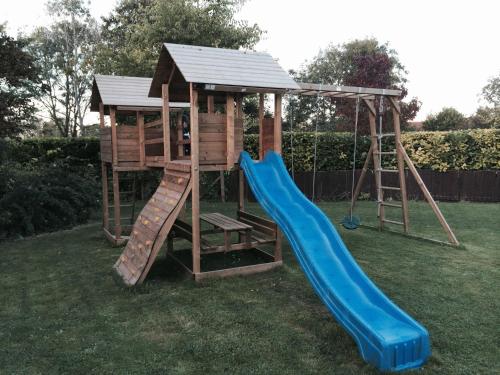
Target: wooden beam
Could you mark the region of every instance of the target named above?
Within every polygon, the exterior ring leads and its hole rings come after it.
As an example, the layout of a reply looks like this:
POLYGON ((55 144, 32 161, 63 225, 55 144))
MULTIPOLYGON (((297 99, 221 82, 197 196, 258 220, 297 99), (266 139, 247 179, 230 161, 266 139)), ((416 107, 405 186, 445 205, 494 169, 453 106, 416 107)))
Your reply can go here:
POLYGON ((244 174, 243 170, 239 167, 238 174, 238 197, 239 195, 238 203, 239 211, 244 211, 245 207, 245 185, 244 174))
POLYGON ((259 124, 259 160, 262 160, 264 156, 263 143, 263 138, 264 132, 263 128, 264 116, 264 104, 265 98, 264 94, 261 93, 259 96, 258 120, 259 124))
POLYGON ((244 115, 243 110, 243 96, 241 95, 237 95, 236 100, 236 118, 240 119, 243 118, 244 115))
POLYGON ((139 140, 140 166, 143 167, 145 166, 145 147, 144 120, 144 116, 143 112, 139 111, 136 114, 136 119, 138 130, 139 136, 139 140))
POLYGON ((394 111, 395 110, 399 115, 401 114, 401 110, 399 101, 396 98, 392 97, 388 97, 388 99, 394 111))
POLYGON ((110 107, 110 120, 111 124, 112 144, 112 161, 113 165, 117 166, 118 164, 118 147, 116 123, 116 111, 114 107, 110 107))
MULTIPOLYGON (((403 220, 404 230, 407 234, 409 230, 409 219, 408 204, 406 184, 405 178, 404 157, 401 151, 401 147, 396 147, 397 163, 398 173, 400 188, 401 202, 403 214, 403 220)), ((400 120, 398 108, 399 108, 399 104, 392 98, 391 102, 393 119, 393 123, 395 135, 395 141, 396 145, 401 144, 401 137, 400 120)))
POLYGON ((282 152, 282 96, 279 94, 275 94, 274 97, 275 101, 274 122, 274 146, 273 148, 276 153, 281 154, 282 152))
POLYGON ((351 200, 351 210, 353 211, 357 200, 361 191, 362 185, 363 183, 371 161, 372 160, 373 144, 371 144, 366 158, 362 169, 361 174, 357 182, 352 199, 351 200))
POLYGON ((170 145, 170 123, 169 92, 169 88, 168 84, 162 84, 162 110, 163 132, 163 141, 164 157, 164 161, 165 165, 171 160, 170 145))
POLYGON ((117 106, 116 109, 119 112, 135 112, 139 111, 146 112, 160 112, 161 114, 162 108, 163 107, 156 107, 136 106, 117 106))
POLYGON ((318 90, 324 93, 335 93, 358 94, 363 94, 382 95, 387 97, 391 96, 398 97, 401 95, 401 90, 374 88, 359 87, 355 86, 343 86, 319 84, 310 83, 302 82, 297 82, 300 87, 299 94, 301 90, 306 90, 311 91, 311 95, 317 95, 318 90))
POLYGON ((227 138, 226 142, 227 156, 227 168, 230 169, 234 166, 235 160, 235 153, 234 155, 235 147, 235 132, 234 109, 234 97, 231 93, 227 93, 226 98, 226 134, 227 138))
POLYGON ((215 111, 215 107, 214 96, 212 95, 208 95, 207 98, 207 112, 210 113, 214 113, 215 111))
POLYGON ((220 278, 229 277, 237 275, 243 276, 257 273, 269 271, 275 268, 282 266, 283 261, 275 262, 271 262, 239 267, 229 268, 218 270, 213 271, 209 271, 197 274, 193 272, 194 274, 195 281, 201 281, 206 279, 215 278, 220 278))
POLYGON ((103 224, 103 228, 109 230, 109 195, 108 191, 109 187, 108 186, 107 165, 105 162, 101 162, 101 168, 102 190, 102 202, 103 224))
MULTIPOLYGON (((176 119, 177 139, 178 141, 182 141, 184 136, 183 123, 183 119, 182 112, 178 112, 177 115, 176 119)), ((179 142, 177 151, 178 153, 178 157, 183 157, 184 155, 184 145, 180 143, 179 142)))
POLYGON ((200 260, 200 203, 199 174, 199 135, 198 112, 198 91, 194 88, 192 83, 190 83, 190 110, 191 144, 191 170, 192 190, 191 194, 192 200, 192 228, 193 232, 192 243, 192 256, 193 272, 195 275, 200 273, 201 269, 200 260))
POLYGON ((373 116, 376 116, 376 110, 373 101, 368 99, 363 99, 364 102, 368 108, 370 112, 373 116))
POLYGON ((101 129, 105 127, 104 110, 104 105, 101 101, 99 104, 99 118, 100 122, 99 124, 101 129))
POLYGON ((172 69, 169 75, 167 83, 168 84, 170 85, 171 82, 173 77, 176 70, 176 65, 174 61, 172 64, 172 69))
POLYGON ((120 202, 119 179, 119 172, 112 170, 113 184, 113 193, 114 215, 113 219, 114 225, 114 235, 116 240, 119 240, 121 236, 121 212, 120 202))
POLYGON ((221 201, 224 203, 226 201, 225 192, 225 184, 224 171, 221 170, 219 180, 220 178, 220 183, 221 201))
POLYGON ((450 243, 457 246, 460 245, 456 237, 433 198, 419 174, 412 161, 407 154, 406 151, 400 142, 397 146, 403 156, 405 161, 414 177, 417 183, 440 223, 447 235, 450 243))

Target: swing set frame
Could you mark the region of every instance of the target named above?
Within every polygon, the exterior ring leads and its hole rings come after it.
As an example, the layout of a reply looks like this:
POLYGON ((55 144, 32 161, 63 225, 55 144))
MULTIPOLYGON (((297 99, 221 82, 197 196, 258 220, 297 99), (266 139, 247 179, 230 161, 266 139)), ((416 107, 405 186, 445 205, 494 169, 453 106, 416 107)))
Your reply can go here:
POLYGON ((360 175, 351 198, 350 213, 354 210, 356 202, 360 194, 362 185, 372 162, 377 193, 377 201, 379 222, 377 230, 387 230, 387 224, 403 226, 403 232, 388 229, 388 231, 402 234, 412 237, 455 246, 459 246, 459 242, 417 170, 411 159, 402 145, 400 119, 401 110, 399 102, 401 91, 392 89, 384 89, 305 83, 298 83, 301 89, 289 91, 289 94, 322 97, 333 99, 337 98, 358 100, 364 103, 368 110, 371 144, 360 175), (449 242, 440 241, 413 235, 409 233, 410 224, 405 172, 406 166, 415 179, 426 200, 432 209, 447 237, 449 242), (377 132, 376 118, 378 114, 375 103, 377 97, 388 102, 392 111, 393 133, 381 134, 381 129, 377 132), (402 209, 402 221, 389 220, 385 217, 385 207, 396 207, 402 209), (383 169, 381 159, 386 154, 396 155, 397 169, 383 169), (390 202, 384 201, 384 193, 387 189, 399 191, 401 199, 400 205, 390 202), (396 150, 388 152, 381 149, 381 142, 383 137, 394 136, 396 150), (398 173, 399 186, 385 186, 382 181, 385 173, 398 173))

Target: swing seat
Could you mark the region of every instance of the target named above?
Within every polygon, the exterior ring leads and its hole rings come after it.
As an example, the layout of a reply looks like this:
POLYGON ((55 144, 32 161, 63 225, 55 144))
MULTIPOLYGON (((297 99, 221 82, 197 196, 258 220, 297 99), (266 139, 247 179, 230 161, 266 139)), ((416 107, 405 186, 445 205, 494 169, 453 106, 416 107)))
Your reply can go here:
POLYGON ((341 222, 342 226, 345 228, 349 230, 353 230, 358 228, 360 224, 361 221, 359 217, 357 216, 346 215, 341 222))

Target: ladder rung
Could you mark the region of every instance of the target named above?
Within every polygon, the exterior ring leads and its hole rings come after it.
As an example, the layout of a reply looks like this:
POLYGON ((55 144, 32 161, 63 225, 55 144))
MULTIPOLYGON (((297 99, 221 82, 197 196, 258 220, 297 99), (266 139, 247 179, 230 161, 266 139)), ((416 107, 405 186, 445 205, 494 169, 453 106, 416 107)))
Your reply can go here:
POLYGON ((387 169, 377 168, 376 171, 381 172, 394 173, 398 173, 398 170, 396 169, 387 169))
POLYGON ((374 151, 375 154, 382 155, 396 155, 396 151, 395 150, 393 151, 382 151, 382 152, 375 150, 377 151, 374 151))
POLYGON ((382 219, 383 222, 386 223, 398 225, 404 225, 404 223, 402 222, 386 219, 382 219))
POLYGON ((382 134, 378 134, 376 135, 380 138, 387 137, 394 137, 395 135, 395 133, 380 133, 382 134))
POLYGON ((402 208, 402 205, 392 203, 384 202, 377 202, 381 205, 389 207, 402 208))
MULTIPOLYGON (((122 204, 121 203, 120 208, 128 207, 132 207, 135 205, 131 204, 122 204)), ((116 206, 112 205, 107 206, 110 208, 114 208, 116 206)))
POLYGON ((398 190, 396 191, 402 190, 398 187, 386 186, 381 186, 380 188, 384 190, 398 190))

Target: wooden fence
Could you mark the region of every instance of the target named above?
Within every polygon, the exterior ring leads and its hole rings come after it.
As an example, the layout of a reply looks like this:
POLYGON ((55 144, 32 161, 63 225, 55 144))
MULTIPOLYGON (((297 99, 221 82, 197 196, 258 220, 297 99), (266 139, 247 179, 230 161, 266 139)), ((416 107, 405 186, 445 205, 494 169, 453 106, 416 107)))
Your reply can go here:
MULTIPOLYGON (((438 172, 430 170, 418 170, 421 176, 434 198, 440 201, 500 202, 500 171, 494 170, 460 171, 438 172)), ((317 172, 315 194, 317 200, 340 200, 350 197, 352 176, 351 171, 341 170, 337 171, 327 171, 317 172)), ((295 172, 294 180, 299 187, 310 199, 312 196, 312 180, 313 172, 295 172)), ((406 175, 408 199, 421 200, 425 199, 415 181, 407 169, 406 175)), ((362 191, 365 198, 376 199, 375 181, 371 170, 366 177, 362 191)), ((237 177, 234 172, 229 179, 229 192, 228 199, 236 201, 237 193, 237 177)), ((397 174, 384 176, 384 185, 393 186, 398 186, 397 174)), ((386 196, 398 199, 397 192, 385 191, 386 196)), ((357 169, 356 176, 356 181, 361 171, 357 169)))

